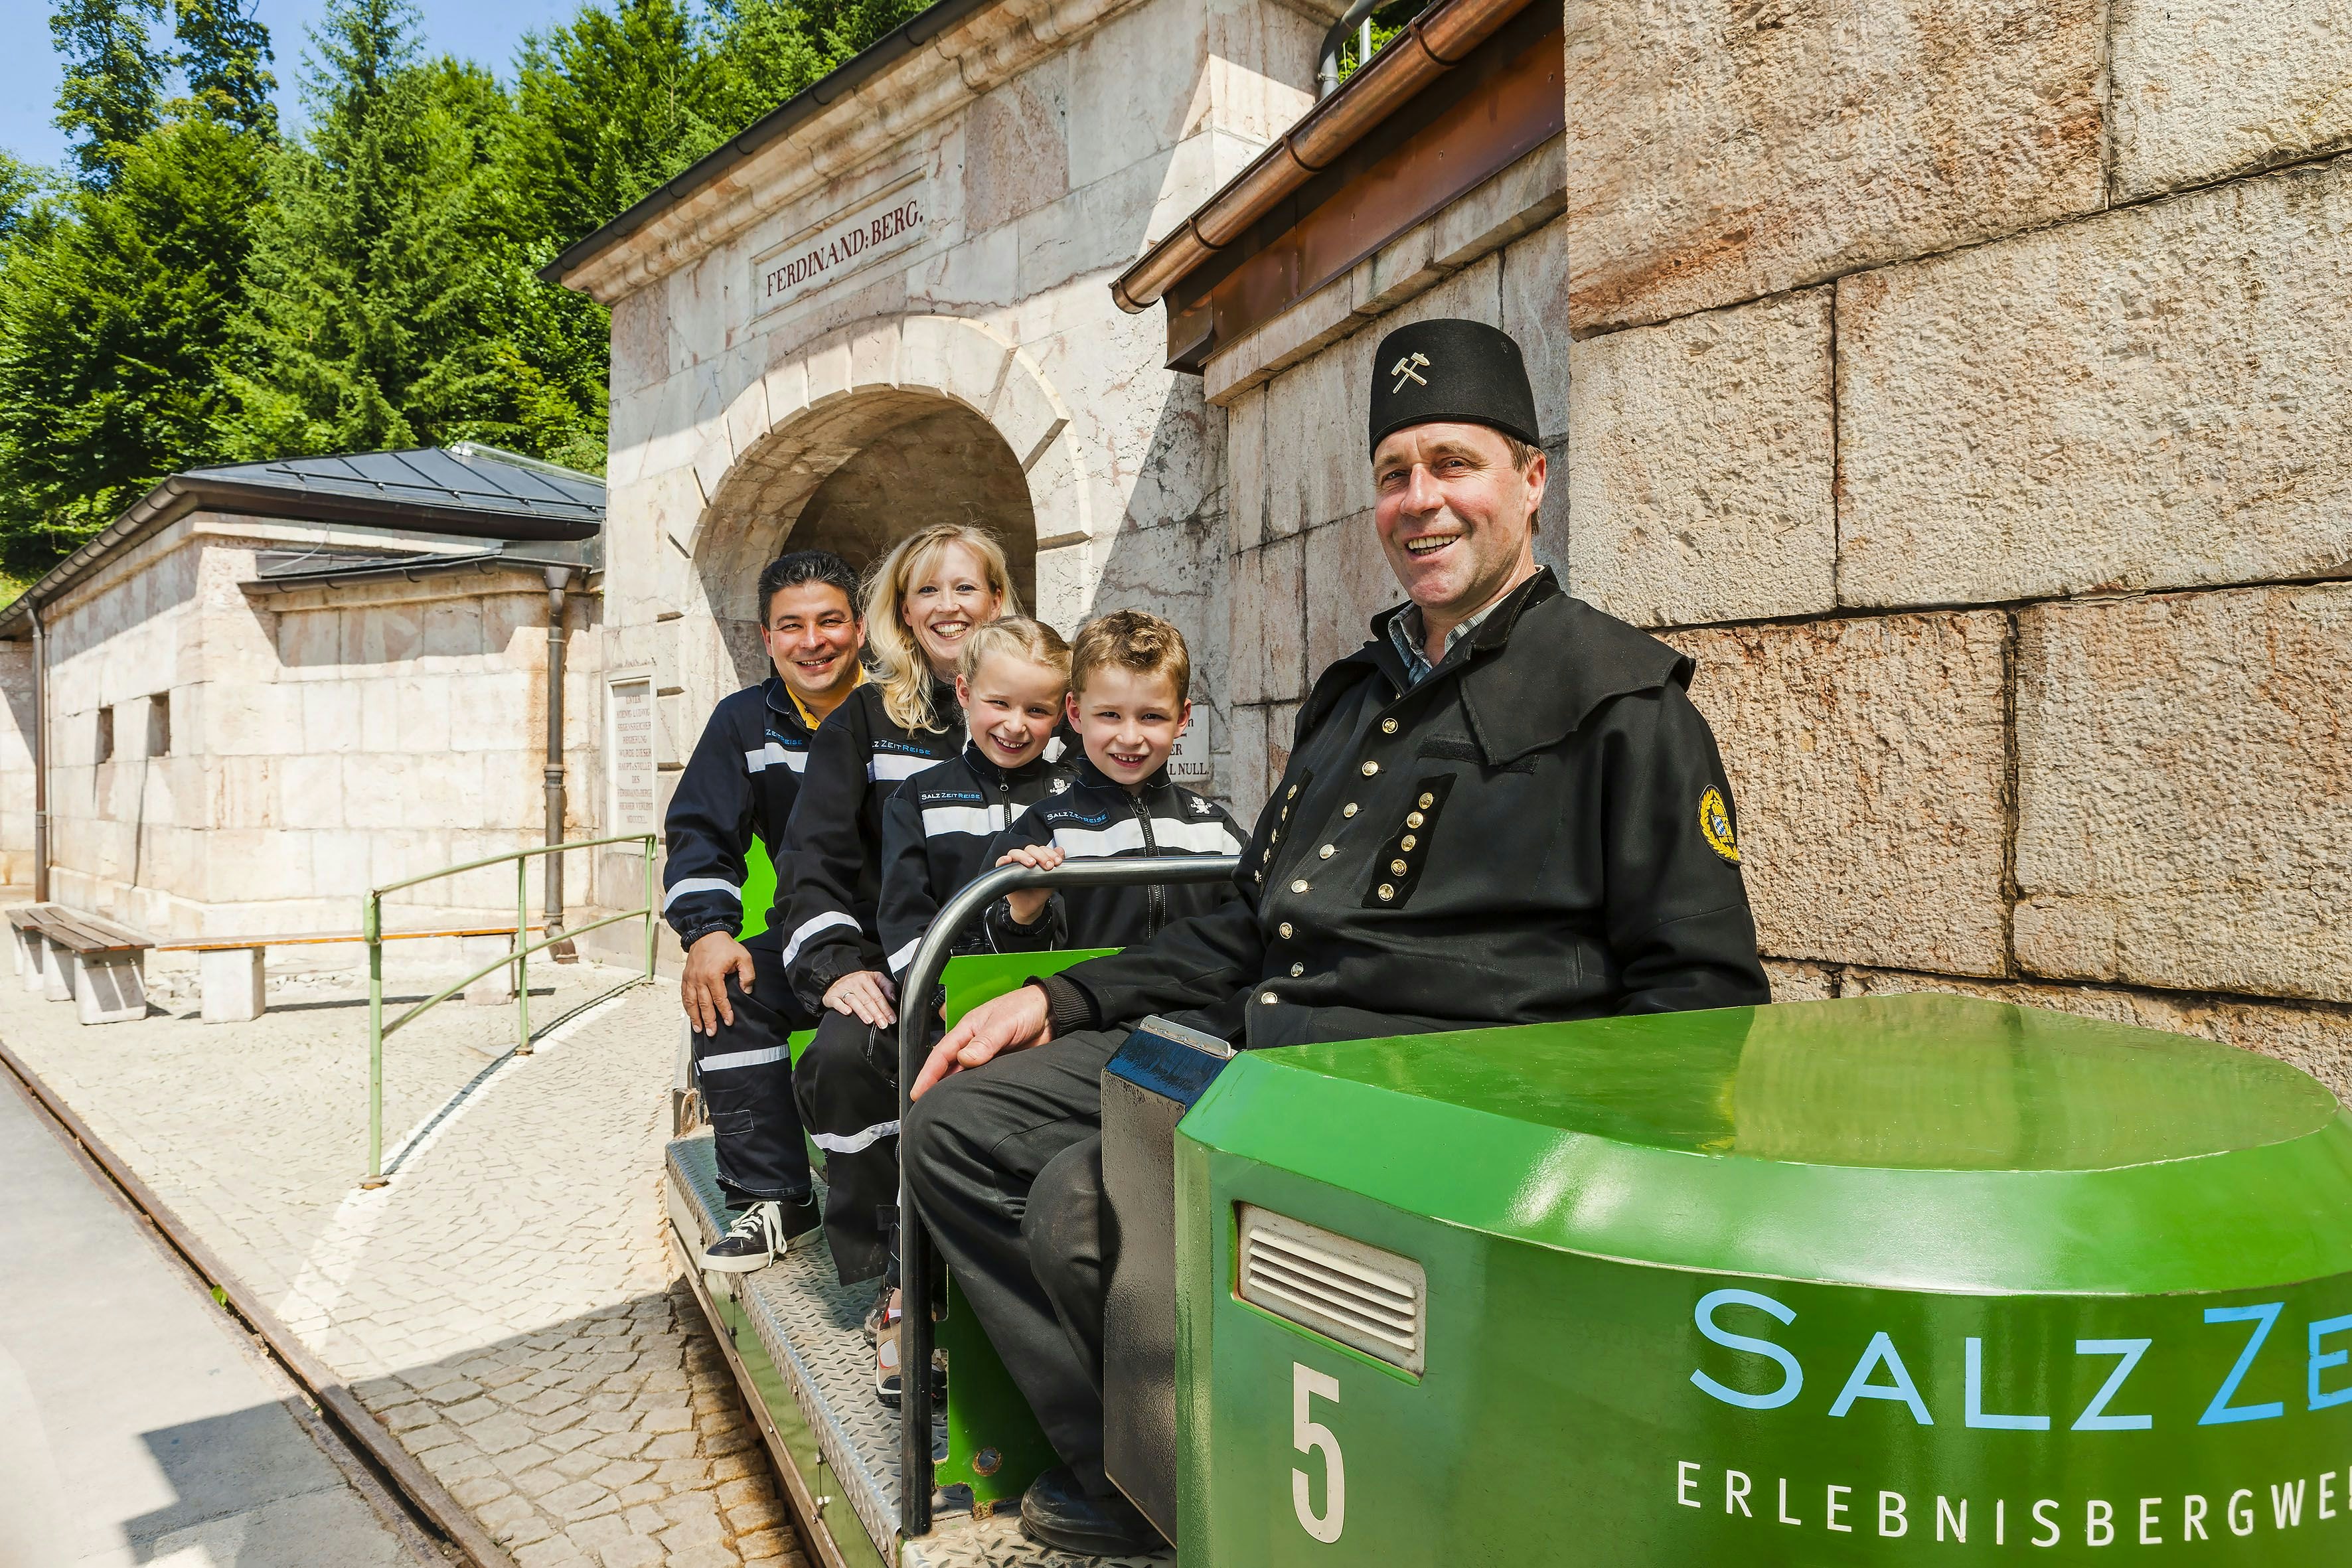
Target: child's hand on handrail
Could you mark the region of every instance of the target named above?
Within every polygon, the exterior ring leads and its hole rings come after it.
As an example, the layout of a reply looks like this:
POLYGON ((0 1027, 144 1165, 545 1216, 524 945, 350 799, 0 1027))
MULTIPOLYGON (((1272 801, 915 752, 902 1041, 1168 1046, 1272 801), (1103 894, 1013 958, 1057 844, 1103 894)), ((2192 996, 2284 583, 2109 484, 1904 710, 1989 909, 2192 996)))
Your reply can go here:
MULTIPOLYGON (((1043 916, 1052 895, 1050 889, 1032 889, 1006 894, 1006 901, 1013 923, 1022 927, 1034 926, 1043 916)), ((1002 857, 996 863, 998 867, 1018 864, 1034 869, 1051 870, 1061 865, 1066 857, 1065 850, 1048 844, 1016 847, 1002 857)))

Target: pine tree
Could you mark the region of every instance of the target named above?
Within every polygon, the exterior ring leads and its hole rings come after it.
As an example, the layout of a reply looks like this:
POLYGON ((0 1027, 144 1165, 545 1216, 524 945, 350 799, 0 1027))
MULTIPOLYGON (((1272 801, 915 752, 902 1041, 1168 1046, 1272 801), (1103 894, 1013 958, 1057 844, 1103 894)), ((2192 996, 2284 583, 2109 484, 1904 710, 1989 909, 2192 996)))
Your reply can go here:
POLYGON ((517 125, 509 162, 524 220, 548 237, 571 239, 593 230, 656 184, 685 168, 731 130, 699 112, 708 60, 693 16, 674 0, 625 0, 615 12, 587 6, 563 26, 526 36, 517 56, 517 125))
POLYGON ((162 21, 163 0, 59 0, 49 24, 54 43, 66 66, 55 122, 72 138, 71 157, 84 184, 101 190, 112 184, 126 150, 158 125, 169 58, 154 47, 150 31, 162 21))
POLYGON ((415 10, 403 0, 331 0, 314 40, 303 87, 314 130, 271 163, 272 201, 261 216, 249 267, 249 306, 239 330, 247 365, 228 377, 236 405, 220 425, 229 447, 249 457, 399 447, 472 437, 601 466, 603 452, 602 320, 565 319, 529 273, 550 251, 529 239, 502 166, 514 132, 510 101, 487 71, 449 59, 417 60, 415 10))
POLYGON ((253 214, 262 196, 260 154, 253 141, 205 117, 159 128, 121 151, 110 191, 74 190, 57 211, 37 213, 5 248, 5 277, 0 277, 0 559, 12 573, 39 570, 107 521, 163 475, 217 457, 214 426, 224 407, 221 377, 253 214))
POLYGON ((268 27, 240 6, 239 0, 175 0, 175 37, 181 47, 179 59, 192 98, 201 112, 241 130, 274 136, 277 127, 276 109, 269 97, 277 83, 268 66, 272 55, 268 27))

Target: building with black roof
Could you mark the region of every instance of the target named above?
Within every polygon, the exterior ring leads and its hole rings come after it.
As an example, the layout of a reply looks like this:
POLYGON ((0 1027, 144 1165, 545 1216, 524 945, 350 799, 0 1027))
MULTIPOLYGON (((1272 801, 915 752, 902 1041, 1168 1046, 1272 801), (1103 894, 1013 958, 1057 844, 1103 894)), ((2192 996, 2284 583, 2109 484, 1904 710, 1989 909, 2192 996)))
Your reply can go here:
MULTIPOLYGON (((0 855, 11 881, 72 908, 104 914, 160 938, 354 931, 369 887, 545 839, 553 826, 569 837, 591 837, 605 818, 605 791, 578 785, 601 776, 600 639, 604 487, 602 479, 477 444, 197 468, 168 477, 0 613, 0 855), (562 729, 552 757, 546 742, 551 709, 562 729)), ((513 920, 511 873, 417 889, 410 928, 513 920)), ((570 856, 573 901, 593 901, 594 868, 570 856)), ((350 962, 345 949, 311 952, 331 966, 350 962)))

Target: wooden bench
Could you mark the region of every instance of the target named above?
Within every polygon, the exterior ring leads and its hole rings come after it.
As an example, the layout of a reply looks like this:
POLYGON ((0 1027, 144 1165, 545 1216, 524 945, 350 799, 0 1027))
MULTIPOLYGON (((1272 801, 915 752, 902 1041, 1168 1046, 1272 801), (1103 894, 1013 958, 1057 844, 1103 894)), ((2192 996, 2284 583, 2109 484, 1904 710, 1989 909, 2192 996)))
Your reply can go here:
POLYGON ((84 1026, 144 1018, 148 1010, 142 963, 152 943, 140 933, 97 916, 50 903, 12 907, 7 912, 16 937, 17 964, 28 986, 55 1000, 73 1000, 84 1026), (38 985, 30 973, 37 963, 38 985))
MULTIPOLYGON (((363 932, 352 931, 222 936, 180 940, 155 944, 158 952, 193 952, 199 955, 200 1017, 206 1023, 245 1022, 257 1018, 266 1010, 266 949, 273 947, 362 943, 365 940, 363 932)), ((383 932, 383 941, 513 936, 513 927, 494 926, 383 932)))

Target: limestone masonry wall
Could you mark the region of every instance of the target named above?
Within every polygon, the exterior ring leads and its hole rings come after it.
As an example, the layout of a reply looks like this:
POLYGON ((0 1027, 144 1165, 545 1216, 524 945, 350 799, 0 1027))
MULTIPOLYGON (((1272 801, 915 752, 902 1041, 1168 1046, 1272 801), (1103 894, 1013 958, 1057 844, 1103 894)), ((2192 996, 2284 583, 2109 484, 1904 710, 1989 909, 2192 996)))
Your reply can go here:
MULTIPOLYGON (((369 887, 542 841, 547 596, 538 570, 467 571, 248 595, 258 549, 318 543, 320 528, 196 513, 109 561, 49 606, 52 886, 56 899, 163 936, 356 931, 369 887)), ((603 817, 600 605, 593 593, 567 596, 568 834, 593 837, 603 817)), ((18 881, 31 880, 30 643, 0 644, 0 839, 18 881)), ((393 929, 512 920, 514 872, 495 868, 399 894, 386 921, 393 929)), ((567 900, 576 909, 599 898, 586 851, 567 858, 567 900)), ((613 894, 624 905, 642 896, 633 874, 613 894)))
POLYGON ((2352 0, 1806 0, 1759 9, 1714 0, 1567 6, 1568 129, 1554 174, 1556 220, 1480 252, 1433 248, 1403 289, 1380 293, 1373 262, 1220 357, 1208 389, 1227 412, 1237 730, 1263 731, 1276 769, 1304 682, 1393 596, 1367 521, 1360 377, 1377 332, 1420 313, 1473 314, 1528 335, 1554 461, 1543 548, 1580 595, 1689 650, 1736 788, 1749 889, 1783 996, 1943 989, 2016 999, 2222 1038, 2295 1060, 2352 1097, 2352 0))

